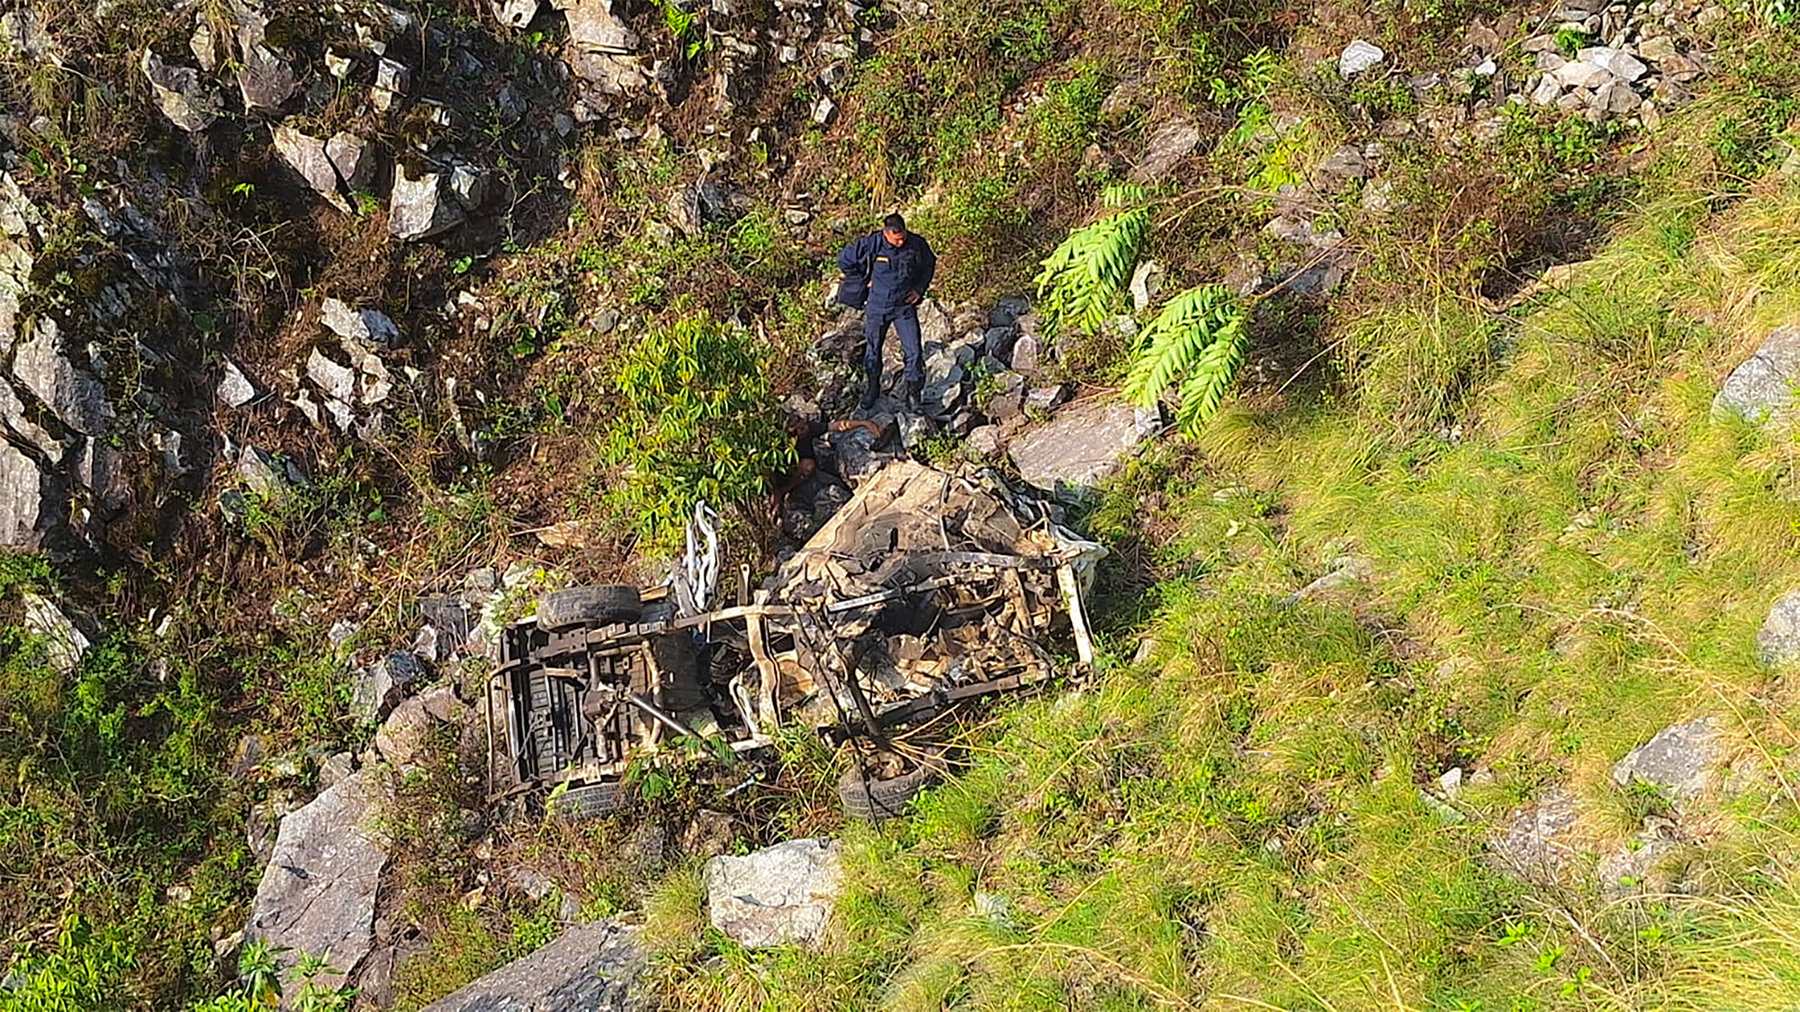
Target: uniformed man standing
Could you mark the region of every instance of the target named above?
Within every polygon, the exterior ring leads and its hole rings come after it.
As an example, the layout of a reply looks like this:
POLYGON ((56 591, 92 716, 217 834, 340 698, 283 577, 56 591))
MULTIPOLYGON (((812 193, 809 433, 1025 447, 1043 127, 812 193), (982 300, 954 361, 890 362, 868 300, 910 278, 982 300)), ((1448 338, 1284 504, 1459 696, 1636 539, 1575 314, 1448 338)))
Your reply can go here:
POLYGON ((903 217, 893 213, 884 220, 882 229, 847 245, 837 259, 845 278, 845 290, 854 290, 856 280, 863 280, 866 312, 864 369, 868 384, 861 403, 864 410, 872 408, 880 391, 883 344, 890 324, 899 337, 903 348, 906 408, 915 413, 920 411, 923 382, 920 329, 917 308, 926 295, 936 270, 936 258, 926 239, 908 231, 903 217))

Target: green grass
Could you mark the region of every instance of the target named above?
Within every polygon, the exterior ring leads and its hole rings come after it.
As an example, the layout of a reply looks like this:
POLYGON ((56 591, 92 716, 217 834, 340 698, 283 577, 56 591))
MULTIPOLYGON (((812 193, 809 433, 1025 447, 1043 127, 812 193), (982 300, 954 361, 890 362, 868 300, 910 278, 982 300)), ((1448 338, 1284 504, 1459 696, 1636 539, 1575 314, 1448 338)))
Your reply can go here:
POLYGON ((667 993, 679 1008, 1516 1010, 1780 1007, 1793 997, 1800 915, 1790 858, 1800 819, 1786 769, 1800 736, 1753 644, 1773 596, 1800 584, 1800 514, 1794 441, 1711 418, 1716 383, 1773 324, 1792 317, 1800 291, 1795 188, 1771 183, 1719 210, 1705 191, 1667 176, 1568 282, 1509 317, 1494 317, 1447 293, 1381 307, 1342 325, 1343 381, 1336 391, 1230 404, 1199 442, 1203 457, 1170 455, 1129 470, 1087 522, 1159 577, 1142 629, 1109 627, 1110 659, 1152 638, 1150 665, 1109 663, 1093 687, 1019 705, 967 738, 969 765, 894 824, 846 828, 851 883, 823 952, 746 953, 700 927, 702 896, 691 869, 660 891, 653 907, 667 993), (1706 846, 1670 860, 1696 894, 1605 901, 1590 878, 1549 888, 1501 873, 1486 859, 1486 837, 1515 805, 1567 784, 1578 799, 1577 849, 1590 858, 1630 846, 1644 819, 1669 812, 1667 799, 1614 787, 1609 767, 1662 727, 1705 713, 1724 724, 1744 779, 1707 823, 1706 846), (1372 578, 1295 605, 1284 600, 1346 554, 1369 560, 1372 578), (1451 766, 1473 774, 1452 820, 1421 796, 1451 766))

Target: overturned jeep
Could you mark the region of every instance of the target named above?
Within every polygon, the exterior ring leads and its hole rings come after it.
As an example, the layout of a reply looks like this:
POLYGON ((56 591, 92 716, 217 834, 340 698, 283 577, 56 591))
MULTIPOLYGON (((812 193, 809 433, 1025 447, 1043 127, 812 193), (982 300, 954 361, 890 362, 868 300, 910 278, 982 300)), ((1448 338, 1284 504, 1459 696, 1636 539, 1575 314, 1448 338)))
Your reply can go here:
POLYGON ((896 729, 932 718, 958 702, 1045 681, 1060 672, 1052 644, 1071 641, 1078 665, 1093 661, 1083 599, 1104 548, 1074 536, 1053 521, 1046 503, 1012 489, 990 470, 959 476, 905 460, 886 465, 754 594, 742 576, 733 606, 698 607, 691 594, 642 594, 628 586, 574 588, 544 596, 534 617, 502 630, 500 665, 489 684, 488 707, 496 799, 549 788, 554 810, 564 815, 606 815, 627 799, 622 781, 629 763, 692 739, 741 753, 764 748, 783 726, 802 725, 868 745, 840 786, 851 814, 876 818, 891 814, 931 777, 939 752, 891 743, 896 729))

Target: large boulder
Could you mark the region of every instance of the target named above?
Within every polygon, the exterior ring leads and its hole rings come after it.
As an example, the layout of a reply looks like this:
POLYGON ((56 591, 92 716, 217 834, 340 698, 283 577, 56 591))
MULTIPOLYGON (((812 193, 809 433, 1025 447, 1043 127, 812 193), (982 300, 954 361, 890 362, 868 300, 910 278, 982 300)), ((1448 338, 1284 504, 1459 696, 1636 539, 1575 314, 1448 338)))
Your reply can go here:
POLYGON ((1045 425, 1025 431, 1011 443, 1011 453, 1021 477, 1035 486, 1053 490, 1065 487, 1079 490, 1092 489, 1100 480, 1116 472, 1126 457, 1161 426, 1157 415, 1121 402, 1095 400, 1075 403, 1062 409, 1045 425))
POLYGON ((71 359, 55 322, 50 316, 40 316, 31 337, 16 347, 13 362, 13 372, 16 378, 53 412, 62 423, 76 432, 91 436, 103 436, 114 412, 106 397, 105 387, 99 379, 71 359))
POLYGON ((218 118, 218 98, 202 82, 198 72, 191 68, 163 63, 152 51, 146 49, 140 64, 142 72, 151 85, 161 111, 175 126, 189 133, 204 131, 218 118))
POLYGON ((535 952, 506 965, 425 1008, 421 1012, 637 1012, 657 1007, 640 983, 648 960, 641 946, 639 928, 611 919, 577 926, 535 952))
POLYGON ((463 212, 452 202, 445 199, 442 192, 443 174, 426 171, 417 178, 410 178, 403 169, 397 169, 390 199, 389 230, 391 235, 404 241, 418 240, 438 235, 463 221, 463 212))
POLYGON ((1515 810, 1489 839, 1489 850, 1505 871, 1533 881, 1548 883, 1565 882, 1573 875, 1579 856, 1579 815, 1575 794, 1566 787, 1559 787, 1515 810))
POLYGON ((1737 416, 1753 423, 1785 424, 1793 418, 1795 391, 1800 388, 1800 326, 1790 325, 1774 330, 1750 357, 1730 373, 1713 402, 1714 417, 1737 416))
POLYGON ((1757 637, 1757 644, 1762 661, 1773 668, 1800 664, 1800 589, 1789 592, 1775 601, 1757 637))
POLYGON ((1177 118, 1162 124, 1145 140, 1144 153, 1129 174, 1130 182, 1141 184, 1153 184, 1163 181, 1178 163, 1196 150, 1202 138, 1201 129, 1192 120, 1177 118))
POLYGON ((1724 759, 1723 737, 1715 721, 1709 716, 1664 728, 1644 744, 1632 750, 1612 768, 1612 779, 1622 788, 1635 782, 1647 784, 1667 795, 1679 808, 1701 796, 1716 782, 1718 771, 1724 759))
POLYGON ((382 783, 367 771, 352 774, 282 820, 273 850, 254 899, 245 935, 286 951, 280 956, 284 970, 290 970, 303 954, 324 957, 332 969, 320 981, 332 985, 354 972, 373 946, 377 891, 387 860, 388 841, 380 826, 385 799, 382 783))
POLYGON ((12 548, 33 548, 40 543, 48 512, 45 507, 51 500, 45 491, 46 479, 34 461, 5 441, 0 441, 0 546, 12 548))
POLYGON ((841 844, 834 840, 809 838, 788 841, 742 857, 716 856, 707 862, 704 875, 711 922, 715 928, 745 947, 753 949, 789 944, 815 944, 822 940, 835 901, 842 888, 841 844))

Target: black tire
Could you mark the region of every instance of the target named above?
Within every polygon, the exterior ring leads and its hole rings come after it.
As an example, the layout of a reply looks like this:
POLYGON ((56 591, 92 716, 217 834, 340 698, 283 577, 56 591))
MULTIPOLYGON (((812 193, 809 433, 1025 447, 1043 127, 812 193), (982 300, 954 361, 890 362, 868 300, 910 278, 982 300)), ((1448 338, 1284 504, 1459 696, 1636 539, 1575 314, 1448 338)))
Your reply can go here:
POLYGON ((587 625, 595 626, 636 622, 643 614, 643 605, 638 590, 630 585, 604 585, 593 587, 576 587, 550 593, 541 597, 538 604, 537 621, 539 627, 547 632, 587 625))
POLYGON ((876 822, 902 815, 910 802, 939 777, 947 767, 943 749, 934 746, 911 770, 897 777, 863 780, 863 762, 854 762, 839 780, 839 795, 845 812, 849 817, 871 822, 876 822))
POLYGON ((613 815, 628 808, 630 797, 625 785, 617 782, 603 782, 571 788, 546 803, 547 814, 561 821, 570 822, 613 815))
POLYGON ((676 711, 695 710, 709 706, 710 699, 701 681, 699 652, 690 634, 678 633, 658 637, 652 641, 651 649, 657 665, 665 679, 662 685, 662 698, 665 708, 676 711))

